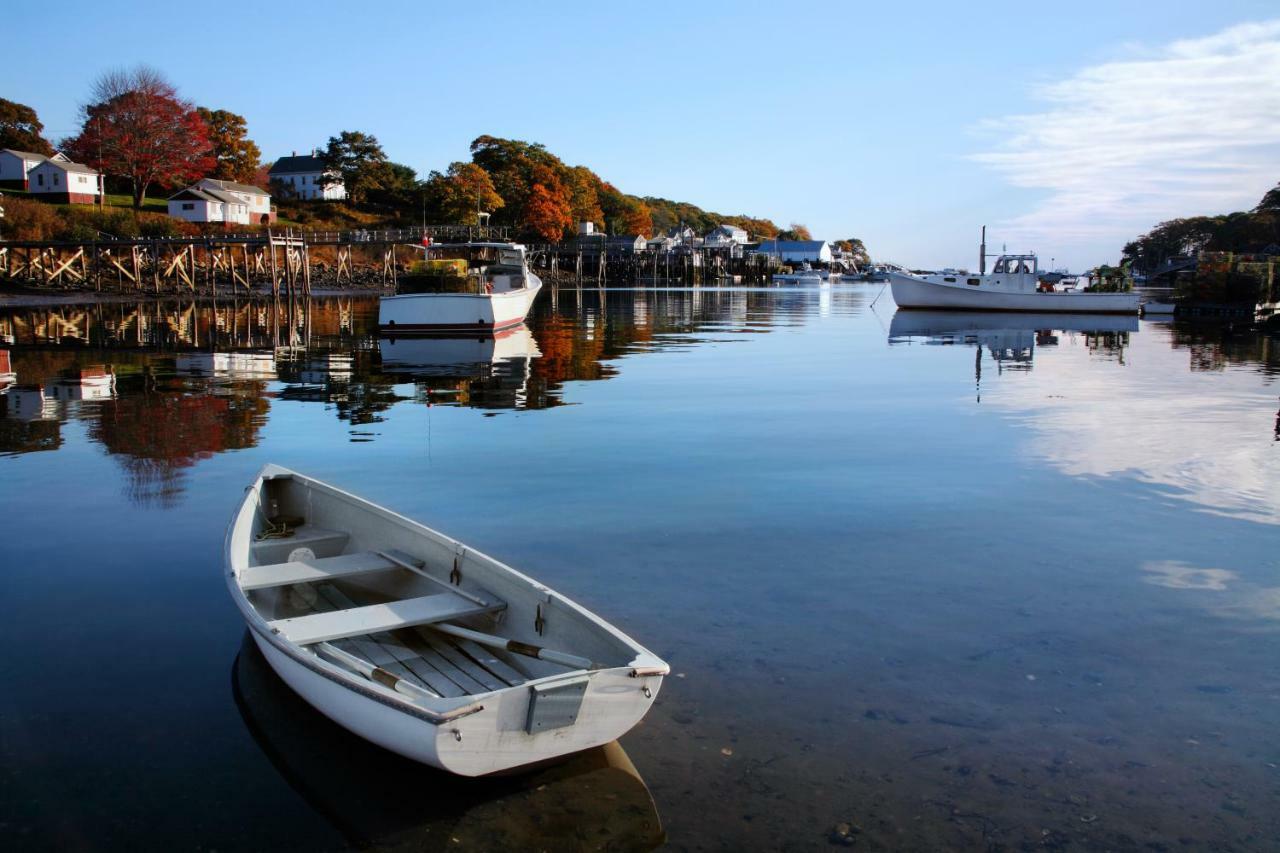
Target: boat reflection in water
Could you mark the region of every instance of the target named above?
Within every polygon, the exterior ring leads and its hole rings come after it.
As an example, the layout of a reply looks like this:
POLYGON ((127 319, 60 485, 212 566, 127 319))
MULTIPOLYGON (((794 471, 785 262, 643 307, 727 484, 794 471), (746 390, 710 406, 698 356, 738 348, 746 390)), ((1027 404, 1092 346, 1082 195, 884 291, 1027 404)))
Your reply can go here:
POLYGON ((521 325, 490 336, 450 337, 384 337, 378 342, 382 372, 386 377, 415 382, 427 395, 444 391, 466 392, 469 405, 484 408, 523 408, 534 360, 542 355, 528 326, 521 325))
POLYGON ((1052 346, 1058 343, 1057 332, 1078 333, 1097 340, 1104 347, 1123 347, 1127 342, 1127 334, 1139 331, 1139 321, 1137 315, 1098 314, 1028 313, 912 310, 896 312, 890 322, 889 344, 917 342, 929 345, 974 345, 988 350, 996 362, 1031 363, 1036 346, 1052 346))
POLYGON ((368 743, 325 718, 294 693, 272 670, 246 631, 231 674, 234 700, 252 737, 285 781, 352 846, 362 849, 554 850, 653 850, 666 840, 653 797, 617 741, 519 775, 465 779, 412 762, 368 743))
POLYGON ((1057 347, 1061 334, 1080 334, 1091 351, 1123 361, 1129 334, 1139 331, 1138 315, 907 310, 900 310, 892 317, 888 338, 889 345, 909 344, 974 346, 976 350, 974 371, 980 399, 982 354, 985 349, 999 371, 1012 370, 1028 371, 1032 368, 1036 347, 1057 347))

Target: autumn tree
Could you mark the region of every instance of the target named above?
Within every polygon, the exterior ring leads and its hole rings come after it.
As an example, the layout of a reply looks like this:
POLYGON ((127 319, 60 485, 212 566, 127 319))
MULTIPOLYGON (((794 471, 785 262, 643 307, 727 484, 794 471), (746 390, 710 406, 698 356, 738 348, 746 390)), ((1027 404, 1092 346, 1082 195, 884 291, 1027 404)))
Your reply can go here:
POLYGON ((552 242, 559 241, 573 224, 573 217, 567 190, 553 169, 546 165, 538 164, 532 171, 532 183, 519 220, 519 227, 552 242))
POLYGON ((225 110, 212 110, 205 107, 198 107, 197 112, 206 124, 216 163, 212 177, 248 184, 252 183, 261 160, 261 152, 258 146, 247 137, 247 123, 244 117, 225 110))
POLYGON ((427 179, 425 189, 428 207, 441 222, 477 225, 477 209, 492 213, 504 207, 504 199, 496 192, 492 179, 484 169, 475 163, 453 162, 444 174, 433 171, 427 179))
POLYGON ((834 245, 850 255, 853 261, 860 266, 871 264, 871 258, 862 240, 857 238, 848 238, 837 241, 834 245))
POLYGON ((393 178, 386 155, 375 136, 357 131, 343 131, 338 136, 330 138, 321 158, 328 174, 321 179, 324 186, 343 184, 350 201, 363 202, 371 190, 384 189, 393 178))
POLYGON ((614 232, 627 235, 636 234, 646 237, 652 235, 652 217, 651 212, 647 205, 641 200, 631 196, 623 196, 619 217, 612 223, 614 232))
POLYGON ((34 109, 26 105, 0 98, 0 148, 6 148, 52 156, 54 149, 43 137, 43 127, 34 109))
POLYGON ((809 230, 805 225, 798 223, 792 223, 788 229, 781 230, 777 234, 777 239, 795 241, 809 241, 813 239, 809 230))
POLYGON ((598 189, 602 183, 599 177, 585 165, 567 168, 563 181, 568 192, 572 217, 574 222, 592 222, 603 228, 605 224, 605 215, 601 207, 598 189))
POLYGON ((424 188, 423 183, 418 180, 416 170, 405 164, 388 161, 379 186, 370 190, 368 196, 370 201, 401 209, 408 208, 417 209, 422 205, 424 188))
POLYGON ((215 165, 207 126, 192 104, 180 98, 174 86, 157 71, 146 66, 139 66, 131 70, 115 70, 102 75, 93 85, 90 103, 82 108, 82 131, 63 145, 74 159, 88 164, 107 174, 129 179, 134 208, 140 208, 149 186, 155 184, 171 187, 208 175, 215 165))

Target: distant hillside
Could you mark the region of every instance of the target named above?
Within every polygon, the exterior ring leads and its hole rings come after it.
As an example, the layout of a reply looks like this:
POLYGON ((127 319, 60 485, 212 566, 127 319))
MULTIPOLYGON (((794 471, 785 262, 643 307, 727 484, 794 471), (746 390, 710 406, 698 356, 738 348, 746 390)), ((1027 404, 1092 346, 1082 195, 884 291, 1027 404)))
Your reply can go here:
POLYGON ((656 235, 683 222, 702 234, 725 222, 744 228, 752 237, 773 237, 781 231, 770 219, 710 212, 690 203, 624 193, 586 166, 569 166, 540 144, 487 136, 478 137, 471 145, 472 161, 452 163, 445 172, 432 172, 425 183, 427 205, 440 221, 473 221, 477 199, 491 215, 493 224, 511 225, 523 235, 553 242, 573 234, 578 222, 589 221, 608 233, 656 235))
POLYGON ((1166 221, 1126 245, 1123 250, 1123 260, 1132 262, 1134 269, 1145 272, 1155 270, 1172 258, 1196 254, 1202 251, 1257 253, 1271 246, 1280 246, 1280 183, 1266 193, 1254 210, 1215 216, 1197 216, 1166 221))

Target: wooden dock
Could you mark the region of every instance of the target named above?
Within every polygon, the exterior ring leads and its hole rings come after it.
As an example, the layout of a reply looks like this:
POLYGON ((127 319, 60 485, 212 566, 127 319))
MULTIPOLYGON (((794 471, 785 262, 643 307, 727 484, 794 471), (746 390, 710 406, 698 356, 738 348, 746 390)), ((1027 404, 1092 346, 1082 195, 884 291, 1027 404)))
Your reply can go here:
POLYGON ((314 280, 321 275, 325 286, 348 287, 359 285, 393 288, 401 261, 409 259, 406 248, 420 246, 427 237, 436 242, 509 239, 508 228, 447 225, 385 230, 319 231, 269 231, 262 233, 204 235, 195 237, 102 239, 83 241, 0 241, 0 278, 38 289, 123 292, 143 294, 216 293, 311 295, 314 280))

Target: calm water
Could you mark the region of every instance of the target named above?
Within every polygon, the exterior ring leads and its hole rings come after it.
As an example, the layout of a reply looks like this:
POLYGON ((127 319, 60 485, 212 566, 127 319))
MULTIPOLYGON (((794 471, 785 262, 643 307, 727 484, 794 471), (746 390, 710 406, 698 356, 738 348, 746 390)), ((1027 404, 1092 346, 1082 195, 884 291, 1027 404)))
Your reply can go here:
POLYGON ((859 849, 1278 849, 1280 835, 1280 340, 1224 326, 898 313, 876 285, 817 290, 547 291, 528 330, 495 342, 382 342, 369 333, 376 303, 333 299, 292 311, 261 305, 121 305, 0 311, 11 384, 0 397, 0 601, 0 848, 15 849, 652 849, 825 848, 846 831, 859 849), (650 716, 617 746, 510 780, 463 781, 401 761, 345 734, 293 696, 253 650, 221 579, 222 530, 245 485, 267 460, 298 468, 452 533, 596 609, 674 665, 650 716))

